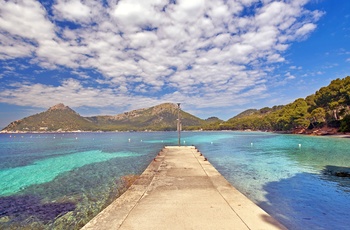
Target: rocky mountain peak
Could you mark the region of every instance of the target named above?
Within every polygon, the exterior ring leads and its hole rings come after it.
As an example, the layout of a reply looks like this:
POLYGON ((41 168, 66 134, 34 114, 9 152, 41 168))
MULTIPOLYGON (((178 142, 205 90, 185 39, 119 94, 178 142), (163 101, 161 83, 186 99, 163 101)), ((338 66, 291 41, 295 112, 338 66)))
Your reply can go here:
POLYGON ((66 107, 63 103, 59 103, 59 104, 53 106, 49 108, 49 111, 58 110, 71 110, 67 105, 66 107))
POLYGON ((53 111, 60 112, 64 112, 73 113, 79 115, 79 114, 69 107, 64 105, 63 103, 58 103, 60 104, 55 104, 57 105, 51 107, 46 111, 51 112, 55 112, 53 111))

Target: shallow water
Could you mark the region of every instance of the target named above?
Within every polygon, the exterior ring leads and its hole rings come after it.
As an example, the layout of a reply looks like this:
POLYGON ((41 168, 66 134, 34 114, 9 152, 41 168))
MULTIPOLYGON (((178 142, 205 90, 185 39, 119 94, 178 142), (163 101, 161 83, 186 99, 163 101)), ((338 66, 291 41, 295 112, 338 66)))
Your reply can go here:
POLYGON ((349 211, 350 203, 350 178, 341 178, 324 174, 325 167, 330 165, 337 166, 350 167, 350 140, 338 138, 301 136, 295 135, 281 135, 266 133, 232 133, 231 137, 211 145, 199 145, 200 150, 205 153, 212 164, 238 189, 290 229, 349 229, 350 223, 350 215, 349 211))
MULTIPOLYGON (((0 134, 0 229, 7 228, 78 229, 105 207, 124 191, 123 176, 140 174, 147 166, 164 145, 177 145, 177 132, 132 133, 89 133, 55 134, 0 134)), ((196 145, 209 160, 234 186, 290 229, 347 229, 350 224, 349 214, 350 198, 350 178, 340 178, 324 173, 325 167, 333 166, 350 168, 350 139, 276 134, 255 132, 183 132, 181 143, 185 145, 196 145)))

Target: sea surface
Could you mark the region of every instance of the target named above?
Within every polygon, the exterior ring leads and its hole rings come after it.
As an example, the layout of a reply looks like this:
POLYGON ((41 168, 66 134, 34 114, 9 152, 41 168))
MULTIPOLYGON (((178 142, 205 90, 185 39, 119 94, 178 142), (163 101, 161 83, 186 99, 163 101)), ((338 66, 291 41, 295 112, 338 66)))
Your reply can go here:
MULTIPOLYGON (((116 132, 114 133, 73 133, 41 134, 0 134, 0 229, 79 229, 104 208, 125 191, 127 183, 143 172, 152 160, 165 145, 177 145, 177 132, 116 132)), ((286 135, 258 132, 181 132, 181 145, 195 145, 229 182, 258 205, 290 229, 350 229, 350 178, 334 176, 331 172, 350 170, 350 138, 318 137, 295 135, 286 135)))

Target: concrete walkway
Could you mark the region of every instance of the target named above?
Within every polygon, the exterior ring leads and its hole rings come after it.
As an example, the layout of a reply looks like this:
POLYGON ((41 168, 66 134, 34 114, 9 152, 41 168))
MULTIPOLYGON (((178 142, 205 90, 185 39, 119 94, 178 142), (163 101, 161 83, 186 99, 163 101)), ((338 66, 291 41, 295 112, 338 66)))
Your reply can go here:
POLYGON ((238 229, 287 229, 279 223, 228 183, 224 177, 215 169, 195 147, 165 147, 135 183, 120 197, 87 224, 81 229, 143 229, 161 230, 170 229, 238 229))

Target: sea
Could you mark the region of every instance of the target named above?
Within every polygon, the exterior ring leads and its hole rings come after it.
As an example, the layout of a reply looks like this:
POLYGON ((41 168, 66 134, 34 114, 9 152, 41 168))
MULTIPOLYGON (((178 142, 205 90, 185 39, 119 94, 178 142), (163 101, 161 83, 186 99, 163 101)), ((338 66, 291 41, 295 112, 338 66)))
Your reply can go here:
MULTIPOLYGON (((125 191, 129 181, 141 174, 163 147, 178 144, 178 132, 128 132, 88 133, 11 134, 0 134, 0 229, 79 229, 125 191)), ((211 163, 232 185, 288 228, 297 230, 308 229, 350 229, 350 177, 337 177, 336 172, 350 172, 350 138, 291 135, 262 132, 181 132, 181 145, 195 145, 211 163)))

